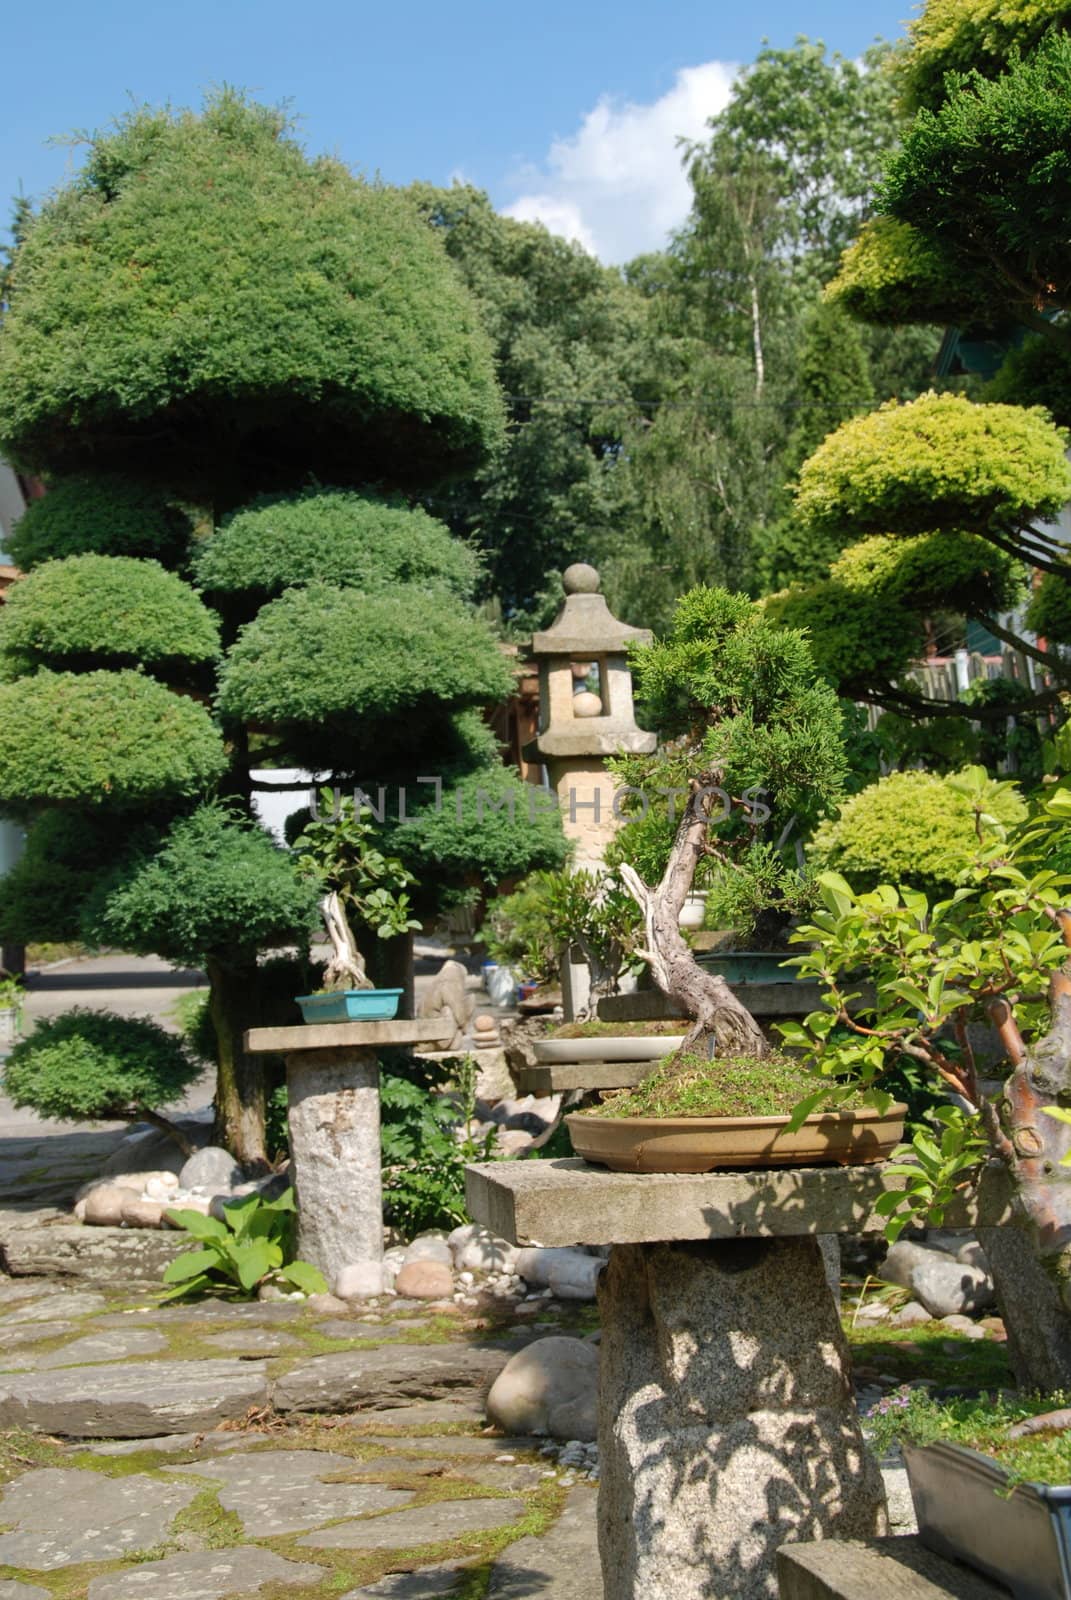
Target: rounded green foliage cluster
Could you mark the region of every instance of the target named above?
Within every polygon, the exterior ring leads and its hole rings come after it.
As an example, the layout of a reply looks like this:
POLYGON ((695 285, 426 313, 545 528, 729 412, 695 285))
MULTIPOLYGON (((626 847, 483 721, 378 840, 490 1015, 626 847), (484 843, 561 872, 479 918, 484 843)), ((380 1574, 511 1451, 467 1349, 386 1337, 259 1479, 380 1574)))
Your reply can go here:
POLYGON ((1066 577, 1053 573, 1044 575, 1032 596, 1025 618, 1027 627, 1050 643, 1071 644, 1071 565, 1066 577))
POLYGON ((957 80, 938 111, 921 110, 889 164, 879 197, 882 208, 924 233, 950 259, 952 272, 984 273, 1007 302, 1030 313, 1067 307, 1069 288, 1066 220, 1071 201, 1071 36, 1060 30, 1045 36, 1031 54, 1008 61, 1007 70, 991 81, 977 74, 957 80))
POLYGON ((196 551, 194 566, 199 586, 213 594, 250 593, 259 599, 275 598, 288 588, 319 580, 372 593, 399 584, 443 590, 466 598, 474 590, 479 570, 479 555, 423 509, 370 494, 338 490, 314 489, 295 496, 264 496, 230 516, 196 551))
MULTIPOLYGON (((818 868, 840 872, 857 892, 869 891, 881 883, 917 888, 932 896, 950 893, 959 874, 977 857, 979 845, 972 802, 956 784, 956 774, 943 777, 913 769, 889 775, 845 801, 838 819, 821 823, 809 846, 809 859, 818 868)), ((1014 790, 993 784, 991 812, 1002 823, 1018 822, 1025 816, 1025 806, 1014 790)))
POLYGON ((191 525, 185 513, 160 492, 121 475, 85 473, 51 479, 44 497, 31 501, 6 542, 14 563, 27 572, 42 563, 92 552, 107 555, 152 558, 171 568, 184 561, 191 537, 191 525))
POLYGON ((226 716, 275 725, 302 724, 323 727, 360 737, 368 721, 404 718, 421 711, 443 721, 451 709, 506 696, 512 681, 509 668, 488 627, 450 596, 401 587, 371 595, 318 583, 289 591, 268 605, 243 629, 220 674, 219 705, 226 716))
POLYGON ((0 668, 7 679, 44 668, 86 670, 99 666, 141 665, 162 676, 172 675, 186 665, 211 663, 219 654, 219 628, 215 617, 187 584, 154 561, 115 556, 87 554, 45 563, 12 588, 0 613, 0 668))
POLYGON ((841 257, 838 272, 826 289, 826 296, 854 317, 870 324, 900 326, 913 323, 944 323, 963 320, 969 315, 993 314, 995 294, 953 268, 945 252, 911 226, 886 215, 870 219, 841 257))
POLYGON ((178 1036, 169 1033, 149 1018, 133 1018, 78 1008, 38 1023, 32 1035, 16 1044, 4 1064, 4 1089, 16 1106, 31 1108, 44 1118, 78 1120, 134 1118, 146 1109, 155 1110, 176 1102, 203 1070, 178 1036))
POLYGON ((559 868, 568 853, 560 813, 532 800, 545 801, 543 792, 522 781, 513 770, 497 763, 481 766, 444 789, 439 806, 429 797, 408 822, 393 822, 385 835, 387 847, 403 861, 418 881, 411 892, 417 905, 428 909, 455 903, 471 895, 472 889, 520 878, 533 871, 559 868))
POLYGON ((646 719, 665 737, 684 736, 701 741, 707 761, 724 769, 726 786, 735 796, 754 784, 769 790, 776 816, 815 817, 842 785, 844 772, 838 699, 817 670, 804 634, 777 625, 745 596, 701 585, 680 598, 668 637, 634 652, 635 681, 646 719))
POLYGON ((975 404, 958 395, 929 393, 906 405, 891 401, 869 415, 851 420, 826 439, 800 470, 796 513, 809 528, 843 530, 847 524, 862 533, 921 533, 941 526, 979 532, 1017 530, 1034 519, 1054 516, 1071 495, 1071 471, 1065 455, 1069 439, 1040 408, 975 404))
POLYGON ((1062 428, 1071 424, 1071 350, 1046 337, 1035 335, 1026 338, 1008 352, 998 369, 983 391, 985 401, 1025 406, 1042 405, 1062 428))
POLYGON ((0 806, 20 812, 42 802, 130 808, 169 799, 195 796, 212 786, 224 773, 226 760, 221 737, 204 707, 134 671, 95 671, 82 674, 40 672, 32 679, 0 685, 0 724, 6 729, 0 745, 0 806))
POLYGON ((257 950, 305 942, 317 922, 318 885, 298 875, 288 851, 279 848, 261 828, 219 805, 207 804, 175 823, 158 848, 128 865, 100 895, 91 910, 93 929, 100 939, 137 952, 154 953, 182 963, 195 964, 211 958, 228 962, 252 961, 257 950))
POLYGON ((85 166, 34 218, 13 262, 11 300, 0 341, 0 429, 5 454, 27 467, 73 470, 92 462, 191 487, 299 481, 312 472, 325 481, 424 483, 476 465, 501 432, 501 409, 489 346, 471 300, 431 232, 400 193, 359 181, 335 159, 307 159, 280 113, 225 90, 209 100, 201 114, 140 108, 91 142, 85 166))
POLYGON ((1015 46, 1028 52, 1051 26, 1071 27, 1071 4, 1066 0, 927 0, 920 14, 909 22, 910 47, 899 68, 902 95, 906 109, 937 108, 945 98, 947 74, 977 71, 989 76, 1002 72, 1015 46))

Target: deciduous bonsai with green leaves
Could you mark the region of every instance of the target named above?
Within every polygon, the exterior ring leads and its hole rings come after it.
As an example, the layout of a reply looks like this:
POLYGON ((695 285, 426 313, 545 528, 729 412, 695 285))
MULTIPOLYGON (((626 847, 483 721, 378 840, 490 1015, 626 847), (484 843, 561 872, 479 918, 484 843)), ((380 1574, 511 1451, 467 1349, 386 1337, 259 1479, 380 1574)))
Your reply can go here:
POLYGON ((995 1267, 1005 1251, 1038 1264, 1028 1303, 1003 1295, 1013 1361, 1031 1386, 1049 1390, 1071 1382, 1071 1171, 1063 1164, 1071 1151, 1071 1129, 1061 1117, 1071 1100, 1071 879, 1050 864, 1064 844, 1071 815, 1071 790, 1059 787, 1041 801, 1033 818, 1010 831, 997 819, 1005 789, 978 770, 971 776, 978 845, 975 859, 944 899, 888 883, 859 894, 836 872, 818 875, 823 907, 794 936, 809 947, 797 960, 800 972, 822 984, 823 1006, 804 1020, 780 1025, 786 1045, 800 1052, 820 1078, 814 1093, 796 1108, 800 1120, 814 1104, 861 1092, 876 1105, 888 1101, 888 1075, 904 1057, 922 1066, 950 1098, 917 1130, 894 1172, 905 1184, 878 1200, 893 1239, 909 1221, 941 1221, 953 1196, 973 1183, 989 1162, 1006 1173, 1016 1227, 994 1229, 986 1244, 995 1267), (998 1094, 986 1096, 975 1056, 973 1028, 980 1022, 993 1026, 1003 1047, 1008 1075, 998 1094))

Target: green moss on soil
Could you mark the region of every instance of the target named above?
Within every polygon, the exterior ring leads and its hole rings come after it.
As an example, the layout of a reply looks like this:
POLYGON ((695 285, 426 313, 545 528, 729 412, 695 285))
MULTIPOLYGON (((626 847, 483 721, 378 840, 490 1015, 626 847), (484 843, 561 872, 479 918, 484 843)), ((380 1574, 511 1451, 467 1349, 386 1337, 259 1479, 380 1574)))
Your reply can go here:
POLYGON ((612 1022, 597 1020, 567 1023, 554 1030, 548 1037, 556 1039, 577 1039, 615 1037, 681 1037, 687 1032, 690 1025, 686 1017, 659 1021, 612 1022))
POLYGON ((954 1386, 977 1392, 1014 1388, 1014 1382, 1005 1341, 970 1339, 956 1334, 939 1322, 907 1329, 850 1327, 850 1316, 844 1322, 856 1378, 868 1380, 888 1375, 902 1381, 932 1380, 941 1387, 954 1386))
MULTIPOLYGON (((679 1051, 659 1063, 654 1071, 636 1088, 616 1094, 583 1114, 614 1118, 683 1116, 702 1117, 789 1116, 799 1102, 816 1092, 824 1082, 787 1057, 772 1055, 761 1060, 753 1058, 710 1058, 696 1053, 679 1051)), ((860 1095, 839 1104, 838 1110, 851 1110, 864 1103, 860 1095)))

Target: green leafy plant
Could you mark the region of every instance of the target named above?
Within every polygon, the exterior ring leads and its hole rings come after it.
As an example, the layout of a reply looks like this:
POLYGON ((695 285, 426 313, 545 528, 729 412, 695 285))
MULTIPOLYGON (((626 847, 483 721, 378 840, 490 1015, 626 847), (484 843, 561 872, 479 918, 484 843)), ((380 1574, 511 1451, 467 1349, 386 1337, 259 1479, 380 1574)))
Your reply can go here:
POLYGON ((456 1226, 468 1220, 465 1204, 465 1168, 468 1163, 495 1159, 495 1142, 493 1132, 475 1140, 468 1131, 475 1115, 477 1066, 470 1056, 457 1059, 453 1076, 457 1091, 451 1096, 444 1095, 442 1082, 412 1063, 409 1077, 384 1071, 380 1088, 384 1218, 410 1237, 427 1229, 456 1226), (460 1141, 454 1133, 459 1123, 465 1131, 460 1141))
POLYGON ((1066 1418, 1067 1395, 1059 1391, 1044 1397, 995 1394, 938 1400, 926 1389, 905 1385, 885 1396, 866 1415, 866 1430, 879 1454, 904 1443, 922 1446, 943 1441, 974 1449, 993 1459, 1009 1473, 1009 1486, 1025 1481, 1064 1486, 1071 1481, 1071 1435, 1058 1418, 1066 1418))
POLYGON ((498 897, 490 905, 487 918, 480 931, 480 937, 491 959, 533 982, 543 984, 556 982, 559 974, 560 944, 550 917, 548 901, 548 886, 553 874, 546 872, 531 873, 511 894, 498 897))
POLYGON ((25 1000, 25 992, 20 980, 15 977, 0 978, 0 1010, 10 1009, 16 1011, 21 1019, 21 1013, 25 1000))
MULTIPOLYGON (((778 1025, 786 1046, 799 1050, 816 1071, 840 1083, 833 1095, 859 1089, 875 1104, 888 1103, 888 1070, 905 1055, 919 1063, 936 1083, 959 1098, 936 1109, 917 1127, 893 1171, 905 1179, 905 1189, 883 1196, 878 1209, 887 1216, 887 1235, 895 1239, 909 1221, 940 1218, 953 1195, 971 1178, 991 1150, 1007 1159, 1011 1148, 996 1108, 981 1097, 969 1032, 971 1022, 995 1022, 1014 1065, 1023 1058, 1024 1042, 1039 1037, 1049 1016, 1045 996, 1049 978, 1067 957, 1062 910, 1070 880, 1047 865, 1050 849, 1071 816, 1071 793, 1062 789, 1048 798, 1041 813, 1011 835, 988 805, 992 784, 981 771, 973 775, 977 836, 975 860, 961 872, 948 898, 932 901, 917 890, 885 884, 859 894, 836 872, 818 874, 822 907, 794 938, 812 946, 793 963, 823 988, 823 1007, 802 1021, 778 1025), (875 999, 866 1001, 859 986, 863 978, 874 986, 875 999)), ((804 1099, 795 1113, 800 1121, 812 1104, 804 1099)))
POLYGON ((407 888, 416 880, 396 857, 385 855, 375 842, 375 829, 350 797, 333 806, 332 793, 325 789, 320 796, 320 816, 311 819, 293 846, 299 871, 307 878, 317 879, 325 889, 320 909, 335 952, 325 972, 324 990, 372 987, 350 920, 382 940, 395 937, 421 926, 412 915, 407 888))
POLYGON ((307 1294, 327 1292, 327 1283, 317 1268, 294 1257, 296 1208, 292 1188, 271 1202, 253 1194, 223 1205, 223 1221, 191 1210, 177 1209, 168 1212, 168 1219, 196 1239, 200 1247, 176 1257, 165 1269, 162 1281, 171 1288, 161 1297, 165 1303, 211 1293, 251 1299, 263 1284, 285 1286, 307 1294))

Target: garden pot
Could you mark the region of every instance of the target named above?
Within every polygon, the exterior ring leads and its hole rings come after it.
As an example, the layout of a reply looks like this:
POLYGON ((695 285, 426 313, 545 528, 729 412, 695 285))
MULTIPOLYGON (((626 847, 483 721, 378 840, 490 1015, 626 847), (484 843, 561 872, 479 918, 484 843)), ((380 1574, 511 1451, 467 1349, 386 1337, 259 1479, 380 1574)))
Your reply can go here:
POLYGON ((678 924, 682 929, 693 931, 701 929, 704 925, 706 910, 707 893, 703 891, 695 891, 687 896, 678 917, 678 924))
POLYGON ((786 1133, 789 1116, 625 1118, 597 1117, 574 1113, 565 1118, 575 1154, 587 1160, 623 1172, 660 1172, 699 1173, 718 1169, 789 1165, 864 1164, 886 1159, 901 1140, 906 1106, 896 1104, 883 1114, 872 1107, 845 1113, 819 1113, 807 1118, 797 1132, 786 1133))
POLYGON ((1071 1486, 1054 1487, 1021 1482, 1008 1494, 1008 1473, 994 1461, 962 1445, 941 1441, 926 1446, 904 1445, 903 1451, 922 1542, 939 1554, 964 1563, 1005 1585, 1018 1600, 1071 1600, 1071 1486))
POLYGON ((403 990, 399 988, 384 989, 350 989, 296 998, 305 1023, 334 1023, 350 1021, 369 1021, 388 1020, 395 1017, 403 990))
POLYGON ((787 960, 796 958, 801 952, 778 951, 732 951, 726 952, 710 951, 696 954, 695 959, 702 969, 723 977, 733 987, 754 984, 789 983, 799 979, 798 968, 784 965, 787 960))
POLYGON ((684 1043, 684 1036, 631 1035, 627 1036, 606 1036, 594 1038, 569 1038, 532 1041, 536 1061, 541 1064, 574 1064, 586 1062, 637 1062, 656 1061, 672 1053, 684 1043))

